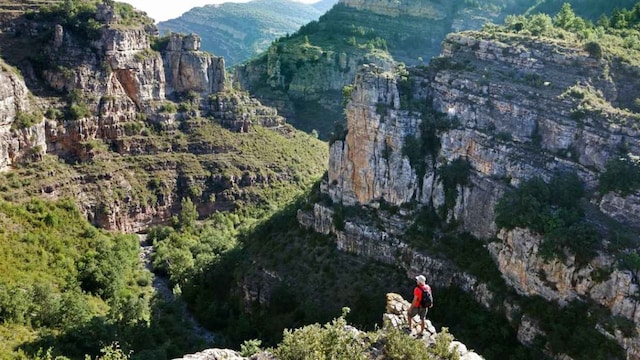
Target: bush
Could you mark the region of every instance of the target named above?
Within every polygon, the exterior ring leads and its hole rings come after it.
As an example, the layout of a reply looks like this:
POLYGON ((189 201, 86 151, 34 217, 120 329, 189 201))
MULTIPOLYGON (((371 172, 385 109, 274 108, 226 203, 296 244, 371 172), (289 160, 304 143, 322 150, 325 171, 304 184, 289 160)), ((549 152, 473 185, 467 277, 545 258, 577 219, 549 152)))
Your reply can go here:
POLYGON ((241 355, 245 357, 249 357, 261 351, 260 347, 262 342, 260 341, 262 340, 254 339, 253 339, 245 341, 242 345, 241 343, 241 355))
POLYGON ((471 167, 470 163, 466 160, 461 158, 457 158, 450 163, 440 168, 439 171, 440 179, 443 185, 445 196, 445 201, 444 205, 445 209, 451 209, 455 206, 455 202, 458 195, 458 186, 465 186, 468 184, 471 167))
POLYGON ((170 39, 170 34, 165 35, 167 36, 157 37, 152 37, 150 47, 154 50, 160 52, 164 51, 167 47, 169 43, 170 39))
POLYGON ((564 258, 564 249, 570 250, 576 257, 576 261, 583 264, 589 261, 595 256, 600 244, 596 228, 584 221, 584 214, 579 202, 584 193, 583 185, 575 173, 561 173, 555 175, 547 185, 541 178, 534 178, 522 183, 519 188, 504 195, 496 204, 496 225, 501 228, 512 229, 516 227, 527 228, 545 237, 541 249, 541 255, 547 259, 556 258, 564 258))
POLYGON ((25 129, 33 126, 39 123, 43 120, 42 114, 37 112, 29 113, 20 111, 16 115, 15 119, 11 127, 13 129, 25 129))
POLYGON ((45 112, 45 116, 47 119, 54 120, 59 120, 63 119, 64 115, 64 113, 59 109, 54 108, 50 108, 45 112))
POLYGON ((159 111, 163 113, 176 113, 178 109, 176 105, 174 103, 170 102, 164 102, 160 107, 159 111))
POLYGON ((345 318, 350 309, 344 307, 342 316, 322 326, 318 324, 309 325, 295 330, 285 330, 283 340, 274 351, 276 358, 284 360, 295 360, 340 359, 345 359, 364 360, 368 359, 365 345, 354 332, 349 330, 345 318))
POLYGON ((394 360, 402 360, 406 359, 419 360, 429 360, 433 359, 427 351, 426 345, 423 341, 416 339, 400 330, 396 328, 391 328, 386 331, 386 340, 383 348, 383 352, 385 356, 385 359, 394 360))
POLYGON ((584 50, 588 52, 590 57, 597 59, 601 59, 603 54, 601 45, 597 42, 593 41, 589 41, 591 42, 587 42, 584 46, 584 50))
POLYGON ((604 172, 600 175, 599 182, 599 191, 604 194, 612 191, 624 196, 629 195, 640 189, 640 164, 627 157, 624 157, 616 159, 610 160, 607 164, 604 172))

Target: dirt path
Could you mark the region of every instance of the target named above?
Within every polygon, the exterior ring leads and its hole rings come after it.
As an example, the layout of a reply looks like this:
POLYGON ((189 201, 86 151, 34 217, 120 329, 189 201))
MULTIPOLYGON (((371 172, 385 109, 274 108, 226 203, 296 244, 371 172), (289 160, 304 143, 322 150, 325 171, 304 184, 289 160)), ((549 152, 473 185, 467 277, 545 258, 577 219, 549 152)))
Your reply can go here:
POLYGON ((184 317, 191 326, 192 330, 195 334, 203 339, 209 344, 214 344, 219 342, 220 336, 208 330, 201 326, 187 308, 185 303, 179 298, 174 295, 170 286, 169 278, 158 276, 152 272, 151 255, 153 251, 153 246, 147 240, 146 234, 138 234, 140 245, 140 259, 143 264, 153 275, 152 286, 157 295, 167 302, 175 302, 179 307, 184 317))

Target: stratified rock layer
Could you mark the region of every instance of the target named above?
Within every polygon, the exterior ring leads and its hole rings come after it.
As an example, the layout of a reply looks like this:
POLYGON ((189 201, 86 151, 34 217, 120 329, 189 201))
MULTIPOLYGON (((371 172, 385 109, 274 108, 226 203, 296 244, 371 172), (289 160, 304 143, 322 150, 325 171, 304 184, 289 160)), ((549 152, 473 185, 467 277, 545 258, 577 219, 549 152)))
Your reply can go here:
MULTIPOLYGON (((340 249, 404 267, 409 275, 424 273, 437 285, 453 285, 471 292, 480 303, 490 307, 492 296, 489 291, 479 291, 483 284, 433 256, 416 251, 402 242, 403 232, 413 215, 407 210, 403 221, 402 207, 429 206, 439 210, 447 220, 458 222, 465 231, 484 239, 498 238, 488 248, 508 285, 524 296, 538 296, 561 304, 576 299, 588 299, 609 309, 612 314, 629 320, 638 327, 640 317, 638 273, 615 266, 617 259, 603 251, 587 264, 578 263, 573 255, 551 261, 545 260, 540 253, 541 236, 523 229, 501 230, 495 224, 495 205, 504 192, 535 176, 548 180, 559 171, 576 173, 591 195, 588 216, 609 217, 630 228, 638 229, 639 192, 625 196, 593 192, 608 162, 621 156, 637 157, 640 153, 640 132, 633 125, 639 116, 627 110, 630 100, 640 96, 640 89, 629 65, 590 57, 586 51, 569 43, 544 41, 519 36, 489 37, 481 33, 469 32, 449 35, 443 44, 443 56, 428 69, 411 69, 407 80, 375 66, 365 66, 357 78, 347 112, 346 137, 331 144, 328 178, 321 188, 336 203, 378 210, 378 224, 348 218, 337 227, 332 208, 317 204, 313 212, 299 213, 299 220, 305 226, 326 234, 334 232, 340 249), (409 109, 419 102, 444 114, 449 125, 438 131, 439 147, 436 154, 424 153, 420 172, 407 155, 408 140, 422 132, 420 112, 409 109), (447 202, 441 170, 460 159, 471 167, 467 185, 455 185, 455 201, 447 202), (576 91, 597 98, 594 111, 576 114, 582 100, 576 91), (382 205, 401 208, 398 215, 385 214, 382 205), (401 80, 405 94, 399 93, 401 80)), ((628 359, 640 358, 640 337, 599 329, 626 349, 628 359)), ((527 344, 539 332, 534 318, 519 323, 518 337, 527 344)), ((603 228, 607 224, 594 218, 603 228)))

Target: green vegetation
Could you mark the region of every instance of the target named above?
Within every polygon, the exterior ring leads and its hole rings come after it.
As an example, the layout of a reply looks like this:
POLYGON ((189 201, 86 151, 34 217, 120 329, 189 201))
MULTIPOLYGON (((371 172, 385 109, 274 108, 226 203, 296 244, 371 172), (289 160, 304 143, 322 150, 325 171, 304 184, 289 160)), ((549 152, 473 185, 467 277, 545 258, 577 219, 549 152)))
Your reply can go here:
POLYGON ((150 48, 155 51, 160 52, 166 50, 170 40, 170 34, 166 34, 168 35, 161 36, 157 36, 151 37, 150 42, 150 48))
POLYGON ((559 10, 556 15, 552 17, 544 13, 539 13, 527 16, 523 15, 510 15, 505 18, 504 26, 498 26, 491 24, 485 26, 483 30, 495 36, 499 34, 517 34, 523 36, 533 36, 545 38, 550 40, 563 42, 584 48, 590 56, 597 59, 606 58, 611 60, 617 58, 626 63, 636 66, 640 65, 638 61, 640 50, 640 30, 638 26, 640 22, 640 4, 636 4, 630 10, 614 8, 610 18, 603 14, 595 24, 591 21, 577 16, 569 3, 565 3, 559 10))
POLYGON ((282 342, 277 345, 273 352, 278 359, 289 360, 338 359, 369 359, 371 355, 371 349, 378 344, 383 344, 382 349, 385 359, 396 360, 408 359, 417 360, 460 360, 457 352, 448 350, 454 337, 448 333, 448 329, 444 328, 435 337, 435 345, 428 348, 422 340, 414 338, 400 330, 395 328, 386 328, 367 333, 358 333, 349 329, 345 318, 350 309, 344 307, 342 315, 323 325, 317 324, 308 325, 294 330, 285 330, 282 342))
POLYGON ((420 102, 414 102, 411 95, 406 95, 406 101, 413 104, 412 109, 418 109, 421 114, 422 120, 420 124, 420 133, 414 137, 410 135, 406 137, 402 152, 408 158, 412 167, 416 172, 421 186, 428 168, 428 166, 434 166, 441 144, 438 134, 450 129, 455 126, 455 122, 448 118, 445 114, 436 112, 430 107, 426 105, 426 101, 420 102))
POLYGON ((224 3, 218 6, 196 7, 176 18, 158 23, 158 27, 161 33, 165 34, 169 32, 196 33, 202 35, 202 49, 209 52, 225 58, 225 63, 230 67, 241 63, 267 49, 273 40, 294 32, 301 26, 319 17, 322 13, 311 5, 297 2, 280 0, 257 0, 247 3, 224 3))
POLYGON ((289 360, 312 359, 349 359, 364 360, 369 359, 365 351, 367 347, 363 341, 346 328, 347 324, 345 318, 349 310, 344 308, 342 316, 323 326, 318 324, 308 325, 292 331, 285 330, 282 342, 275 349, 274 354, 278 359, 289 360))
POLYGON ((193 231, 173 233, 167 237, 172 244, 162 245, 166 240, 157 241, 162 251, 153 261, 162 265, 158 256, 193 259, 192 263, 180 260, 180 264, 193 264, 188 272, 182 271, 173 259, 167 268, 173 283, 180 286, 181 292, 202 323, 208 327, 226 335, 227 346, 238 346, 248 339, 258 338, 271 347, 280 341, 284 328, 295 328, 307 324, 327 321, 339 314, 343 305, 356 309, 348 316, 359 328, 371 329, 381 321, 385 294, 390 291, 402 292, 410 289, 402 273, 396 269, 352 256, 336 250, 334 241, 326 236, 301 229, 295 216, 303 201, 303 197, 266 219, 249 218, 242 215, 218 215, 218 220, 197 225, 193 231), (256 298, 251 299, 250 314, 245 312, 243 296, 232 290, 238 281, 253 283, 251 279, 264 279, 271 284, 260 295, 270 300, 268 305, 259 305, 256 298), (201 236, 205 241, 198 242, 190 240, 200 233, 210 233, 209 237, 201 236), (278 274, 278 278, 271 277, 258 269, 268 269, 269 273, 278 274), (323 297, 307 296, 312 293, 322 293, 323 297), (205 230, 211 226, 219 228, 215 231, 205 230), (216 234, 227 234, 226 241, 216 234))
POLYGON ((104 25, 100 23, 94 18, 97 10, 98 1, 88 1, 69 0, 41 8, 38 12, 28 13, 28 18, 37 21, 44 21, 57 22, 80 38, 88 40, 98 40, 101 35, 101 30, 104 25))
POLYGON ((33 199, 22 205, 0 202, 2 229, 0 233, 0 271, 3 275, 0 281, 0 332, 7 343, 0 350, 0 357, 9 358, 21 354, 35 354, 39 348, 53 347, 53 354, 62 354, 75 358, 86 354, 97 355, 100 341, 109 341, 108 336, 97 340, 88 330, 100 326, 105 330, 114 331, 131 327, 148 326, 150 319, 150 307, 151 295, 149 287, 137 285, 144 279, 150 278, 151 274, 142 269, 138 259, 138 242, 134 236, 114 235, 99 230, 88 224, 70 200, 49 202, 33 199), (55 344, 50 341, 57 337, 55 344))
MULTIPOLYGON (((429 312, 429 318, 436 324, 445 324, 449 325, 452 333, 469 347, 481 354, 487 359, 547 359, 538 349, 528 348, 518 342, 515 329, 508 322, 501 311, 489 311, 481 305, 474 299, 473 295, 456 288, 435 288, 436 304, 429 312)), ((571 324, 562 324, 567 327, 571 328, 571 324)))
POLYGON ((109 26, 139 27, 153 24, 153 20, 149 18, 141 12, 135 10, 131 4, 121 2, 92 0, 91 1, 71 0, 67 0, 59 2, 54 2, 48 5, 42 7, 36 12, 28 12, 26 17, 34 21, 47 22, 54 22, 61 25, 80 39, 91 41, 101 39, 102 30, 107 26, 96 19, 97 8, 99 4, 104 3, 113 6, 117 21, 109 26))
POLYGON ((604 172, 600 175, 599 182, 599 192, 605 193, 613 191, 625 196, 633 193, 640 189, 640 164, 639 162, 628 157, 620 157, 622 158, 611 159, 607 164, 604 172))
POLYGON ((593 258, 600 247, 600 236, 593 225, 585 221, 580 201, 584 194, 583 185, 575 173, 557 173, 548 184, 540 178, 534 178, 522 183, 519 188, 505 194, 496 205, 496 225, 501 228, 512 229, 516 227, 527 228, 546 237, 541 247, 541 254, 547 258, 563 258, 565 249, 574 254, 578 263, 585 264, 593 258))
POLYGON ((162 113, 176 113, 178 110, 178 108, 176 104, 172 102, 166 101, 160 105, 159 111, 162 113))
POLYGON ((464 187, 468 185, 471 166, 467 160, 461 158, 457 158, 450 163, 442 166, 439 170, 439 178, 443 185, 444 192, 445 196, 444 209, 449 210, 453 209, 458 195, 458 186, 464 187))
POLYGON ((17 113, 14 121, 11 126, 13 130, 21 129, 25 129, 33 126, 37 124, 42 122, 43 118, 42 114, 36 111, 32 113, 24 112, 19 112, 17 113))
MULTIPOLYGON (((110 145, 98 140, 100 151, 90 160, 69 159, 70 164, 47 154, 42 160, 0 175, 0 197, 13 202, 28 202, 29 197, 55 188, 58 197, 92 193, 98 202, 90 211, 97 220, 115 216, 113 203, 126 207, 149 209, 165 206, 172 199, 182 199, 182 209, 171 226, 150 231, 149 238, 157 243, 153 263, 160 273, 167 273, 177 294, 191 285, 185 279, 193 274, 201 274, 218 262, 222 256, 236 246, 240 227, 248 227, 293 199, 321 175, 326 163, 327 145, 305 134, 284 126, 280 132, 253 126, 249 132, 240 134, 227 130, 211 119, 195 118, 184 122, 184 130, 155 131, 141 137, 133 131, 119 140, 126 149, 128 141, 144 144, 150 154, 113 153, 110 145), (196 220, 198 211, 204 206, 232 212, 217 212, 202 228, 196 220)), ((14 227, 2 210, 3 232, 18 231, 24 238, 16 238, 18 242, 42 244, 33 252, 44 258, 36 262, 24 259, 30 252, 12 242, 1 242, 0 257, 11 257, 16 250, 22 255, 0 260, 3 296, 2 315, 0 335, 9 342, 0 348, 0 358, 11 357, 20 351, 34 357, 38 350, 52 348, 52 354, 77 358, 86 353, 95 356, 103 344, 118 341, 125 352, 133 351, 132 359, 159 359, 172 358, 202 347, 202 340, 192 334, 177 304, 167 303, 149 295, 150 274, 139 267, 137 238, 127 236, 114 236, 90 227, 76 210, 74 217, 49 216, 44 212, 24 223, 45 227, 33 236, 23 227, 14 227), (13 280, 12 271, 25 266, 23 278, 35 277, 51 287, 52 296, 34 298, 44 291, 39 281, 13 280), (48 245, 58 232, 63 235, 66 246, 48 245), (31 274, 35 264, 42 264, 47 272, 31 274), (59 309, 73 309, 74 318, 59 309), (64 253, 78 248, 73 258, 64 253), (144 289, 144 296, 138 296, 134 289, 144 289), (76 247, 75 229, 80 228, 76 247), (58 272, 53 263, 65 267, 58 272), (52 231, 47 224, 56 224, 52 231)), ((72 92, 69 97, 70 104, 78 101, 79 94, 72 92)), ((83 150, 92 151, 94 141, 87 141, 83 150)))
MULTIPOLYGON (((547 344, 553 353, 565 353, 573 358, 606 359, 620 359, 625 358, 624 351, 616 341, 603 335, 598 331, 596 324, 604 322, 610 324, 616 321, 607 310, 597 305, 575 300, 564 306, 560 306, 538 297, 533 297, 522 300, 522 312, 532 315, 537 319, 542 330, 547 334, 545 338, 547 344)), ((627 337, 635 335, 627 333, 627 337)))
POLYGON ((68 93, 67 97, 66 116, 73 120, 77 120, 89 117, 93 115, 93 111, 89 107, 84 96, 81 91, 77 89, 73 89, 68 93))

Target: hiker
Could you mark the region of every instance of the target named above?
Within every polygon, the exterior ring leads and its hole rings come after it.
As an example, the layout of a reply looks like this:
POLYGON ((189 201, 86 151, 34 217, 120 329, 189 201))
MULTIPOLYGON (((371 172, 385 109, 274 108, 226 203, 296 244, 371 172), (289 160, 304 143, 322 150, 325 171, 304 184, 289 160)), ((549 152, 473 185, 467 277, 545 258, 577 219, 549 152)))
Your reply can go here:
POLYGON ((411 332, 412 326, 412 320, 415 315, 419 314, 421 322, 421 330, 418 336, 422 336, 425 328, 425 320, 427 312, 427 308, 431 308, 433 304, 430 286, 426 284, 426 278, 422 274, 415 277, 417 284, 413 292, 413 299, 407 313, 409 329, 411 332))

